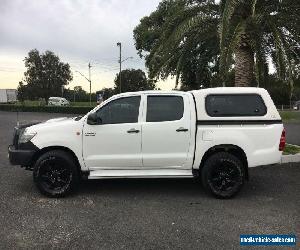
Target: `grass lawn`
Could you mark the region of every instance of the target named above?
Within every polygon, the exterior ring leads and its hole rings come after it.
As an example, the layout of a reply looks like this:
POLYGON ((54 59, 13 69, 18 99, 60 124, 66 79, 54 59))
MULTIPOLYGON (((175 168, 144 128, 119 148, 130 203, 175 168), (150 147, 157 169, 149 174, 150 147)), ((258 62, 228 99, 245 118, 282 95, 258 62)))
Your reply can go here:
POLYGON ((283 121, 284 122, 299 122, 300 124, 300 111, 279 111, 280 114, 283 121))
POLYGON ((288 144, 286 144, 283 154, 286 155, 292 155, 300 153, 300 146, 288 144))

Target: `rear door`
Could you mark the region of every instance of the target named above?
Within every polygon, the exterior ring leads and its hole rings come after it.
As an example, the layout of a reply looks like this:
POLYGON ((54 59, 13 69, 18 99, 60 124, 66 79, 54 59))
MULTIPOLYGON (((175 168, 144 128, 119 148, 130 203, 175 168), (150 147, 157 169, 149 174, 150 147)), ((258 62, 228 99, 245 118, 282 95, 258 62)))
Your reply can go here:
POLYGON ((149 94, 145 96, 146 100, 144 121, 142 124, 142 144, 143 166, 146 168, 183 168, 188 156, 189 146, 191 136, 191 132, 189 100, 187 96, 178 94, 179 95, 153 95, 149 94))

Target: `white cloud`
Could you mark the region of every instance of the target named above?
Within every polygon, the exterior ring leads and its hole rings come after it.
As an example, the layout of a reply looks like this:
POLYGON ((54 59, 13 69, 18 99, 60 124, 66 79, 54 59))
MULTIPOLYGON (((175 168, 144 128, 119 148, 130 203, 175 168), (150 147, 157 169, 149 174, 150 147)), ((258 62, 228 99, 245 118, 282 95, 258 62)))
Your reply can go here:
MULTIPOLYGON (((30 49, 36 48, 41 51, 49 49, 53 51, 60 56, 62 60, 69 62, 74 70, 79 70, 87 74, 87 66, 88 60, 95 64, 92 69, 94 85, 93 90, 96 90, 105 86, 112 86, 114 77, 117 71, 118 49, 115 44, 120 40, 123 46, 124 57, 133 56, 135 60, 127 60, 123 67, 141 68, 144 69, 144 62, 138 57, 134 46, 133 33, 134 28, 142 17, 151 13, 157 6, 160 0, 91 0, 87 1, 73 0, 34 0, 30 1, 16 0, 1 0, 0 17, 0 81, 1 87, 8 85, 15 87, 20 79, 20 72, 24 71, 20 64, 20 58, 24 58, 30 49), (10 66, 16 73, 4 71, 8 61, 10 66), (15 60, 15 65, 10 61, 15 60)), ((87 84, 79 75, 74 75, 74 80, 70 87, 81 84, 87 89, 87 84)), ((160 83, 160 87, 171 88, 169 83, 164 86, 160 83)))

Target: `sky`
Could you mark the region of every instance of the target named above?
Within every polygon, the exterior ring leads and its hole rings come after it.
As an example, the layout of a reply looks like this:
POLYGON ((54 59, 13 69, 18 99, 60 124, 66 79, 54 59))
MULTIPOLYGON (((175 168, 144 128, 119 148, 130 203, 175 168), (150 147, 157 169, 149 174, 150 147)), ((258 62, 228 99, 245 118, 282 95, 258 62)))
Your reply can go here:
MULTIPOLYGON (((49 49, 59 56, 62 61, 70 64, 73 75, 73 80, 68 87, 72 89, 80 84, 85 90, 89 90, 89 84, 76 70, 88 76, 88 63, 91 62, 92 86, 92 91, 96 91, 106 87, 113 87, 116 74, 119 69, 118 61, 119 49, 116 44, 122 42, 123 58, 134 57, 123 62, 123 68, 139 68, 145 71, 144 60, 140 59, 134 46, 133 29, 138 25, 141 18, 155 10, 161 0, 32 0, 28 1, 22 0, 0 0, 0 88, 17 88, 18 82, 22 80, 25 69, 23 60, 31 49, 38 49, 41 53, 49 49)), ((162 89, 172 89, 174 85, 174 79, 169 79, 156 85, 162 89)))

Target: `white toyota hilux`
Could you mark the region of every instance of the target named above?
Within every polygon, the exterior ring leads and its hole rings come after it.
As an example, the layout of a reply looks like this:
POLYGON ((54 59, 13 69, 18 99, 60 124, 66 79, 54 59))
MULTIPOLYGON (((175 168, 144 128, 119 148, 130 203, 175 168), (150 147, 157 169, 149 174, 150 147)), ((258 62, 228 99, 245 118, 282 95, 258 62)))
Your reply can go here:
POLYGON ((199 178, 206 190, 219 198, 230 198, 238 192, 248 178, 248 168, 263 165, 279 163, 285 144, 285 133, 281 118, 267 91, 260 88, 213 88, 188 92, 173 91, 169 92, 157 91, 150 91, 118 94, 107 100, 84 116, 75 118, 58 118, 36 124, 27 124, 16 127, 13 143, 9 148, 9 160, 14 165, 19 165, 33 171, 34 182, 42 193, 51 197, 58 197, 66 195, 74 189, 82 176, 91 179, 122 178, 199 178))

